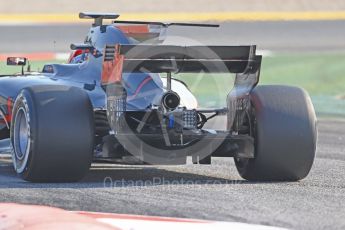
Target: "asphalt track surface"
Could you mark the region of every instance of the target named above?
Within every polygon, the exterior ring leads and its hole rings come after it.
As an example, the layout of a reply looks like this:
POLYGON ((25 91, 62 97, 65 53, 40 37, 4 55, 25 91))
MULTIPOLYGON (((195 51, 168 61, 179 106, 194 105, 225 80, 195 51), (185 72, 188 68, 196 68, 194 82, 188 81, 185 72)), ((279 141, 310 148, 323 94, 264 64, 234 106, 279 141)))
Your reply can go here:
MULTIPOLYGON (((258 45, 258 49, 280 52, 300 52, 345 51, 345 21, 280 21, 276 22, 235 22, 221 23, 221 27, 217 29, 203 28, 179 27, 171 27, 167 35, 178 36, 180 41, 185 41, 183 37, 191 39, 206 44, 223 45, 250 44, 254 44, 258 45)), ((87 33, 89 28, 89 24, 69 25, 0 25, 0 52, 6 53, 11 52, 68 52, 70 43, 79 43, 83 42, 87 33)))
POLYGON ((317 156, 311 172, 307 178, 299 182, 287 183, 254 183, 245 181, 240 178, 235 168, 232 158, 214 158, 212 165, 154 166, 132 166, 109 164, 94 164, 90 172, 82 182, 67 184, 39 184, 23 182, 15 175, 9 158, 5 156, 0 159, 0 202, 14 202, 55 206, 71 210, 80 210, 164 216, 193 218, 213 220, 242 222, 277 226, 298 229, 345 229, 345 223, 345 121, 320 120, 317 156))
MULTIPOLYGON (((159 166, 132 166, 108 164, 94 164, 90 172, 82 182, 69 184, 37 184, 24 182, 17 177, 12 169, 10 157, 4 155, 0 157, 0 202, 13 202, 49 205, 67 209, 150 215, 166 216, 242 222, 278 226, 296 229, 345 229, 345 120, 329 119, 320 119, 318 127, 319 130, 317 156, 311 172, 307 178, 299 182, 289 183, 253 183, 242 180, 237 173, 232 158, 216 158, 211 165, 159 166)), ((345 50, 345 21, 326 22, 255 22, 245 23, 236 22, 223 24, 220 32, 211 33, 207 30, 195 29, 201 33, 196 34, 187 28, 175 28, 171 31, 173 35, 184 35, 217 44, 238 44, 257 43, 261 49, 288 52, 339 51, 345 50)), ((65 52, 71 42, 81 42, 89 28, 85 25, 71 25, 67 26, 0 26, 0 52, 33 52, 42 51, 65 52)))

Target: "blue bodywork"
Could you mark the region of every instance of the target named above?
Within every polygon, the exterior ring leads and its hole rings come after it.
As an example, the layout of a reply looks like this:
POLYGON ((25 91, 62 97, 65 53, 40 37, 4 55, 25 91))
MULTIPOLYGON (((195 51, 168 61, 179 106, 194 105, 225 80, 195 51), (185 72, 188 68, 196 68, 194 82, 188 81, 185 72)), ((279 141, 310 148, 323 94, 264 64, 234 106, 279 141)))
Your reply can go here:
MULTIPOLYGON (((20 91, 24 88, 36 85, 63 85, 74 86, 84 90, 87 92, 93 105, 94 109, 105 109, 106 97, 105 93, 101 85, 101 79, 103 55, 95 56, 89 54, 84 62, 77 64, 51 64, 47 65, 51 71, 33 75, 29 74, 21 76, 5 76, 0 78, 0 132, 5 133, 8 131, 10 121, 6 121, 5 117, 11 113, 8 99, 13 104, 20 91)), ((127 109, 131 110, 147 108, 152 102, 153 98, 164 91, 162 82, 158 74, 130 73, 132 74, 123 74, 123 83, 128 95, 127 104, 127 109)), ((133 43, 123 32, 112 25, 106 26, 99 26, 91 28, 85 40, 85 44, 91 44, 101 54, 106 44, 108 45, 115 44, 131 44, 133 43)), ((7 135, 0 135, 0 139, 7 138, 7 135)))

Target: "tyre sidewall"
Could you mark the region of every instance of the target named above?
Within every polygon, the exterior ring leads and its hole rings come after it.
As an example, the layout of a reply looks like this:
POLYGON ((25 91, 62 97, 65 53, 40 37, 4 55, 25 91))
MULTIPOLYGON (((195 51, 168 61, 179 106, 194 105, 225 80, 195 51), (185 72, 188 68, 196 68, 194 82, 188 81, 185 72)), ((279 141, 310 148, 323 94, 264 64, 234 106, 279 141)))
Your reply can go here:
POLYGON ((13 152, 12 156, 13 162, 16 158, 14 150, 14 126, 15 118, 18 112, 21 108, 25 111, 27 118, 28 124, 30 128, 30 148, 28 152, 28 155, 25 167, 22 172, 18 172, 14 164, 15 169, 19 176, 26 180, 30 180, 30 177, 34 172, 31 171, 34 167, 33 163, 35 162, 35 154, 34 156, 36 142, 32 140, 37 140, 37 134, 36 129, 37 131, 36 120, 37 122, 36 112, 34 109, 36 107, 30 93, 26 90, 22 90, 16 99, 14 104, 12 113, 11 136, 11 143, 13 148, 13 152))

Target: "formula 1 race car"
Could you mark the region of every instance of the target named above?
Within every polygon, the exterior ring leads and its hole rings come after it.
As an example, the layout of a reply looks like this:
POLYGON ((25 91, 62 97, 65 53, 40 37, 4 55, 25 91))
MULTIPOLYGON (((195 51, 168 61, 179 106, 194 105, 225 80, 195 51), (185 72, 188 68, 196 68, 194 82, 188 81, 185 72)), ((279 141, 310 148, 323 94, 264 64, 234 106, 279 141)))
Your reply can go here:
MULTIPOLYGON (((80 18, 92 19, 94 22, 83 44, 71 44, 72 53, 67 64, 47 64, 40 73, 25 72, 10 76, 0 76, 0 140, 10 139, 14 169, 24 180, 36 182, 68 182, 81 180, 88 171, 92 162, 102 161, 132 164, 186 164, 188 156, 196 164, 211 164, 212 157, 233 157, 239 173, 244 179, 251 180, 278 181, 295 181, 305 178, 311 169, 315 155, 317 134, 315 113, 310 99, 305 90, 296 87, 275 85, 258 85, 262 57, 256 54, 256 46, 190 46, 168 45, 164 43, 164 34, 169 26, 186 26, 217 27, 217 25, 203 24, 126 21, 116 20, 120 15, 112 14, 80 13, 80 18), (190 74, 200 74, 219 73, 230 77, 234 75, 234 84, 224 101, 226 106, 214 108, 199 108, 198 99, 183 81, 174 77, 179 73, 190 74), (223 118, 223 129, 219 130, 206 127, 209 119, 223 118), (104 19, 115 20, 110 24, 104 25, 104 19)), ((8 58, 8 65, 26 65, 26 58, 8 58)))

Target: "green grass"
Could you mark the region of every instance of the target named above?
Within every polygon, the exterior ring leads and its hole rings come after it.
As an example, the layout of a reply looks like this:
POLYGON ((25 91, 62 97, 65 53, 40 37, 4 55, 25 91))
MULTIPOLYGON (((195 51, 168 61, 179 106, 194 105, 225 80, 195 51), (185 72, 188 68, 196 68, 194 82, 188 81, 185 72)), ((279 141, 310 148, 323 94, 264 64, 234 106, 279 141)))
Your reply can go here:
MULTIPOLYGON (((8 66, 7 67, 6 62, 0 62, 0 73, 1 75, 12 74, 21 72, 21 67, 17 66, 8 66)), ((48 60, 46 61, 31 61, 30 63, 31 67, 31 71, 41 71, 44 65, 50 63, 63 63, 60 61, 52 60, 48 60)), ((23 68, 26 70, 27 67, 23 68)))
MULTIPOLYGON (((312 54, 299 54, 277 55, 263 58, 260 80, 260 84, 280 84, 298 86, 307 90, 311 96, 318 114, 345 116, 345 100, 339 99, 345 96, 345 53, 325 53, 319 54, 312 54)), ((232 88, 234 79, 233 75, 219 74, 196 74, 193 76, 190 74, 179 74, 174 76, 179 79, 185 81, 192 91, 197 96, 200 107, 210 107, 225 106, 225 98, 227 94, 232 88)), ((9 67, 0 61, 0 74, 6 74, 20 72, 20 67, 9 67)), ((40 70, 45 63, 52 63, 55 61, 47 61, 45 62, 31 62, 33 71, 40 70)))
POLYGON ((267 57, 263 59, 263 63, 260 84, 286 84, 298 86, 305 88, 311 95, 316 96, 326 95, 333 96, 345 94, 345 54, 324 54, 322 55, 315 54, 311 55, 284 55, 273 57, 267 57))
POLYGON ((282 55, 274 57, 268 57, 264 58, 263 63, 260 84, 282 84, 298 86, 307 90, 311 96, 315 109, 318 115, 345 116, 345 100, 341 99, 345 96, 345 53, 330 53, 332 54, 286 55, 282 55))
MULTIPOLYGON (((321 54, 301 54, 277 55, 263 58, 260 80, 259 84, 278 84, 298 86, 307 90, 311 96, 317 113, 320 115, 326 115, 345 116, 345 101, 339 98, 345 98, 345 53, 325 53, 321 54)), ((224 99, 228 91, 231 89, 233 77, 222 75, 215 75, 211 77, 204 76, 199 85, 193 89, 194 93, 198 96, 201 106, 224 106, 224 99)), ((185 81, 190 85, 196 84, 193 77, 186 75, 181 75, 179 78, 185 81)))

